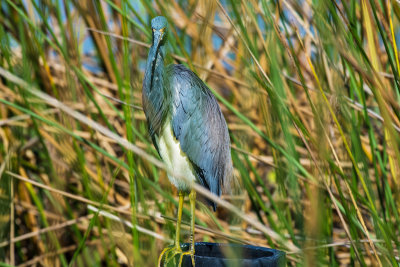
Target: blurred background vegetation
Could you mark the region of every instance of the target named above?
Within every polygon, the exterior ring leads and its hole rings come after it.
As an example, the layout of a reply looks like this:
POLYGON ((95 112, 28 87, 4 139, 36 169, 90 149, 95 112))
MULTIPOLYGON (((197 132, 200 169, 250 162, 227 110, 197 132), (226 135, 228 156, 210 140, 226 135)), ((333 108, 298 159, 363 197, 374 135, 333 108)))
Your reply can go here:
MULTIPOLYGON (((233 242, 276 248, 287 252, 288 266, 398 266, 400 242, 399 194, 400 172, 400 100, 399 57, 396 43, 400 37, 400 4, 393 0, 306 1, 284 0, 273 1, 257 0, 150 1, 144 0, 0 0, 0 260, 4 266, 155 266, 161 249, 171 243, 175 232, 176 190, 169 182, 149 138, 141 105, 141 86, 151 33, 149 26, 151 18, 161 14, 169 20, 169 62, 186 64, 208 84, 218 98, 229 127, 235 172, 242 190, 221 198, 235 206, 221 205, 216 214, 198 202, 196 241, 233 242)), ((186 202, 183 220, 188 221, 188 206, 186 202)), ((182 239, 189 238, 186 226, 182 239)))

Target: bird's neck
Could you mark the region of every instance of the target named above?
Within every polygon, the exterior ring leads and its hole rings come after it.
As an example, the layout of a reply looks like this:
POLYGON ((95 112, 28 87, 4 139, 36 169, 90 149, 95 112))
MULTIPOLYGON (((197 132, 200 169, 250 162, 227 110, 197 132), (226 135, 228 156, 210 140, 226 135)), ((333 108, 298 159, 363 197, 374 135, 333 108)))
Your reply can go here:
POLYGON ((150 49, 146 65, 143 87, 149 92, 155 90, 163 90, 163 83, 164 65, 164 61, 165 49, 164 45, 157 47, 153 44, 150 49))

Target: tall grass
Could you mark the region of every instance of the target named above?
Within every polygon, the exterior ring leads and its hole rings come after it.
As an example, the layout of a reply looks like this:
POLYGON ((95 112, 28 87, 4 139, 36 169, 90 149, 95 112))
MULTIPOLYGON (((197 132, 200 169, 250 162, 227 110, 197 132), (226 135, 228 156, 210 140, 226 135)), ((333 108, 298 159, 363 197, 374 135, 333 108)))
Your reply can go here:
MULTIPOLYGON (((149 138, 141 103, 141 89, 144 67, 151 36, 149 22, 152 17, 163 15, 169 20, 169 62, 186 64, 208 84, 218 99, 228 123, 231 138, 235 175, 240 182, 235 195, 223 195, 217 214, 199 202, 196 214, 196 241, 233 242, 272 247, 286 252, 289 266, 351 265, 399 266, 400 230, 399 204, 400 164, 400 85, 397 40, 399 36, 400 6, 396 1, 254 1, 154 1, 23 1, 1 0, 0 35, 0 265, 27 266, 38 264, 46 266, 155 266, 159 252, 173 241, 177 193, 166 177, 166 172, 149 138)), ((182 239, 188 238, 188 227, 185 223, 182 239)), ((189 210, 185 204, 184 221, 188 222, 189 210)))

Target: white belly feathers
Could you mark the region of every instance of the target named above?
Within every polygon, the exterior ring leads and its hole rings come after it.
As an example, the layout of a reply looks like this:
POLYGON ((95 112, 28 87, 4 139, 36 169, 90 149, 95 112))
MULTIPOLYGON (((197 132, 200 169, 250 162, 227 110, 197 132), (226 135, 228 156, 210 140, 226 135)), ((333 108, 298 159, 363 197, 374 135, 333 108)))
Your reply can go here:
POLYGON ((166 121, 163 126, 161 134, 158 138, 157 141, 160 154, 166 166, 174 172, 186 178, 187 179, 182 179, 176 178, 169 174, 168 175, 170 182, 176 186, 178 190, 182 190, 187 191, 191 189, 191 183, 195 182, 196 179, 193 173, 193 170, 190 163, 188 158, 182 150, 178 141, 174 136, 172 130, 171 126, 170 121, 166 121))

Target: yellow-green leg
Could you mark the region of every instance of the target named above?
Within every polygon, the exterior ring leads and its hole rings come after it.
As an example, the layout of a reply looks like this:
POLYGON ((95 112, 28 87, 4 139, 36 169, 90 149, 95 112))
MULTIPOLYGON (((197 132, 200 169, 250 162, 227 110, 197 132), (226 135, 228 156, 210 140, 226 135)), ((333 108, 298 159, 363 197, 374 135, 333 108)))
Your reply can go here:
POLYGON ((164 257, 165 254, 166 259, 163 263, 167 263, 170 259, 175 257, 175 255, 180 254, 182 254, 182 250, 180 246, 180 231, 182 215, 183 205, 185 193, 181 191, 177 194, 179 194, 178 211, 178 215, 176 227, 175 242, 174 246, 165 248, 161 253, 159 257, 158 264, 161 267, 163 257, 164 257), (168 257, 170 253, 171 254, 172 252, 172 257, 168 257))
POLYGON ((186 252, 183 252, 180 246, 180 230, 182 215, 183 204, 184 198, 184 193, 179 191, 179 196, 178 215, 176 229, 175 243, 173 247, 168 247, 163 250, 159 257, 158 266, 161 267, 162 261, 165 255, 164 263, 166 264, 173 259, 174 259, 177 254, 181 255, 177 266, 179 267, 182 265, 183 255, 190 255, 192 261, 192 265, 195 266, 194 256, 195 252, 195 241, 194 237, 195 217, 195 210, 196 192, 193 188, 189 195, 191 215, 190 234, 190 250, 186 252))
POLYGON ((196 191, 192 188, 191 191, 189 195, 191 215, 190 230, 190 250, 186 252, 181 253, 181 254, 178 266, 180 267, 182 264, 183 256, 186 255, 190 255, 192 263, 192 266, 195 267, 195 262, 194 258, 195 252, 195 241, 194 237, 195 223, 195 207, 196 195, 196 191))
POLYGON ((192 189, 190 194, 189 195, 191 210, 191 215, 190 242, 191 242, 190 253, 192 261, 192 265, 195 266, 194 258, 195 250, 195 241, 194 237, 195 229, 195 211, 196 195, 196 191, 193 189, 192 189))

